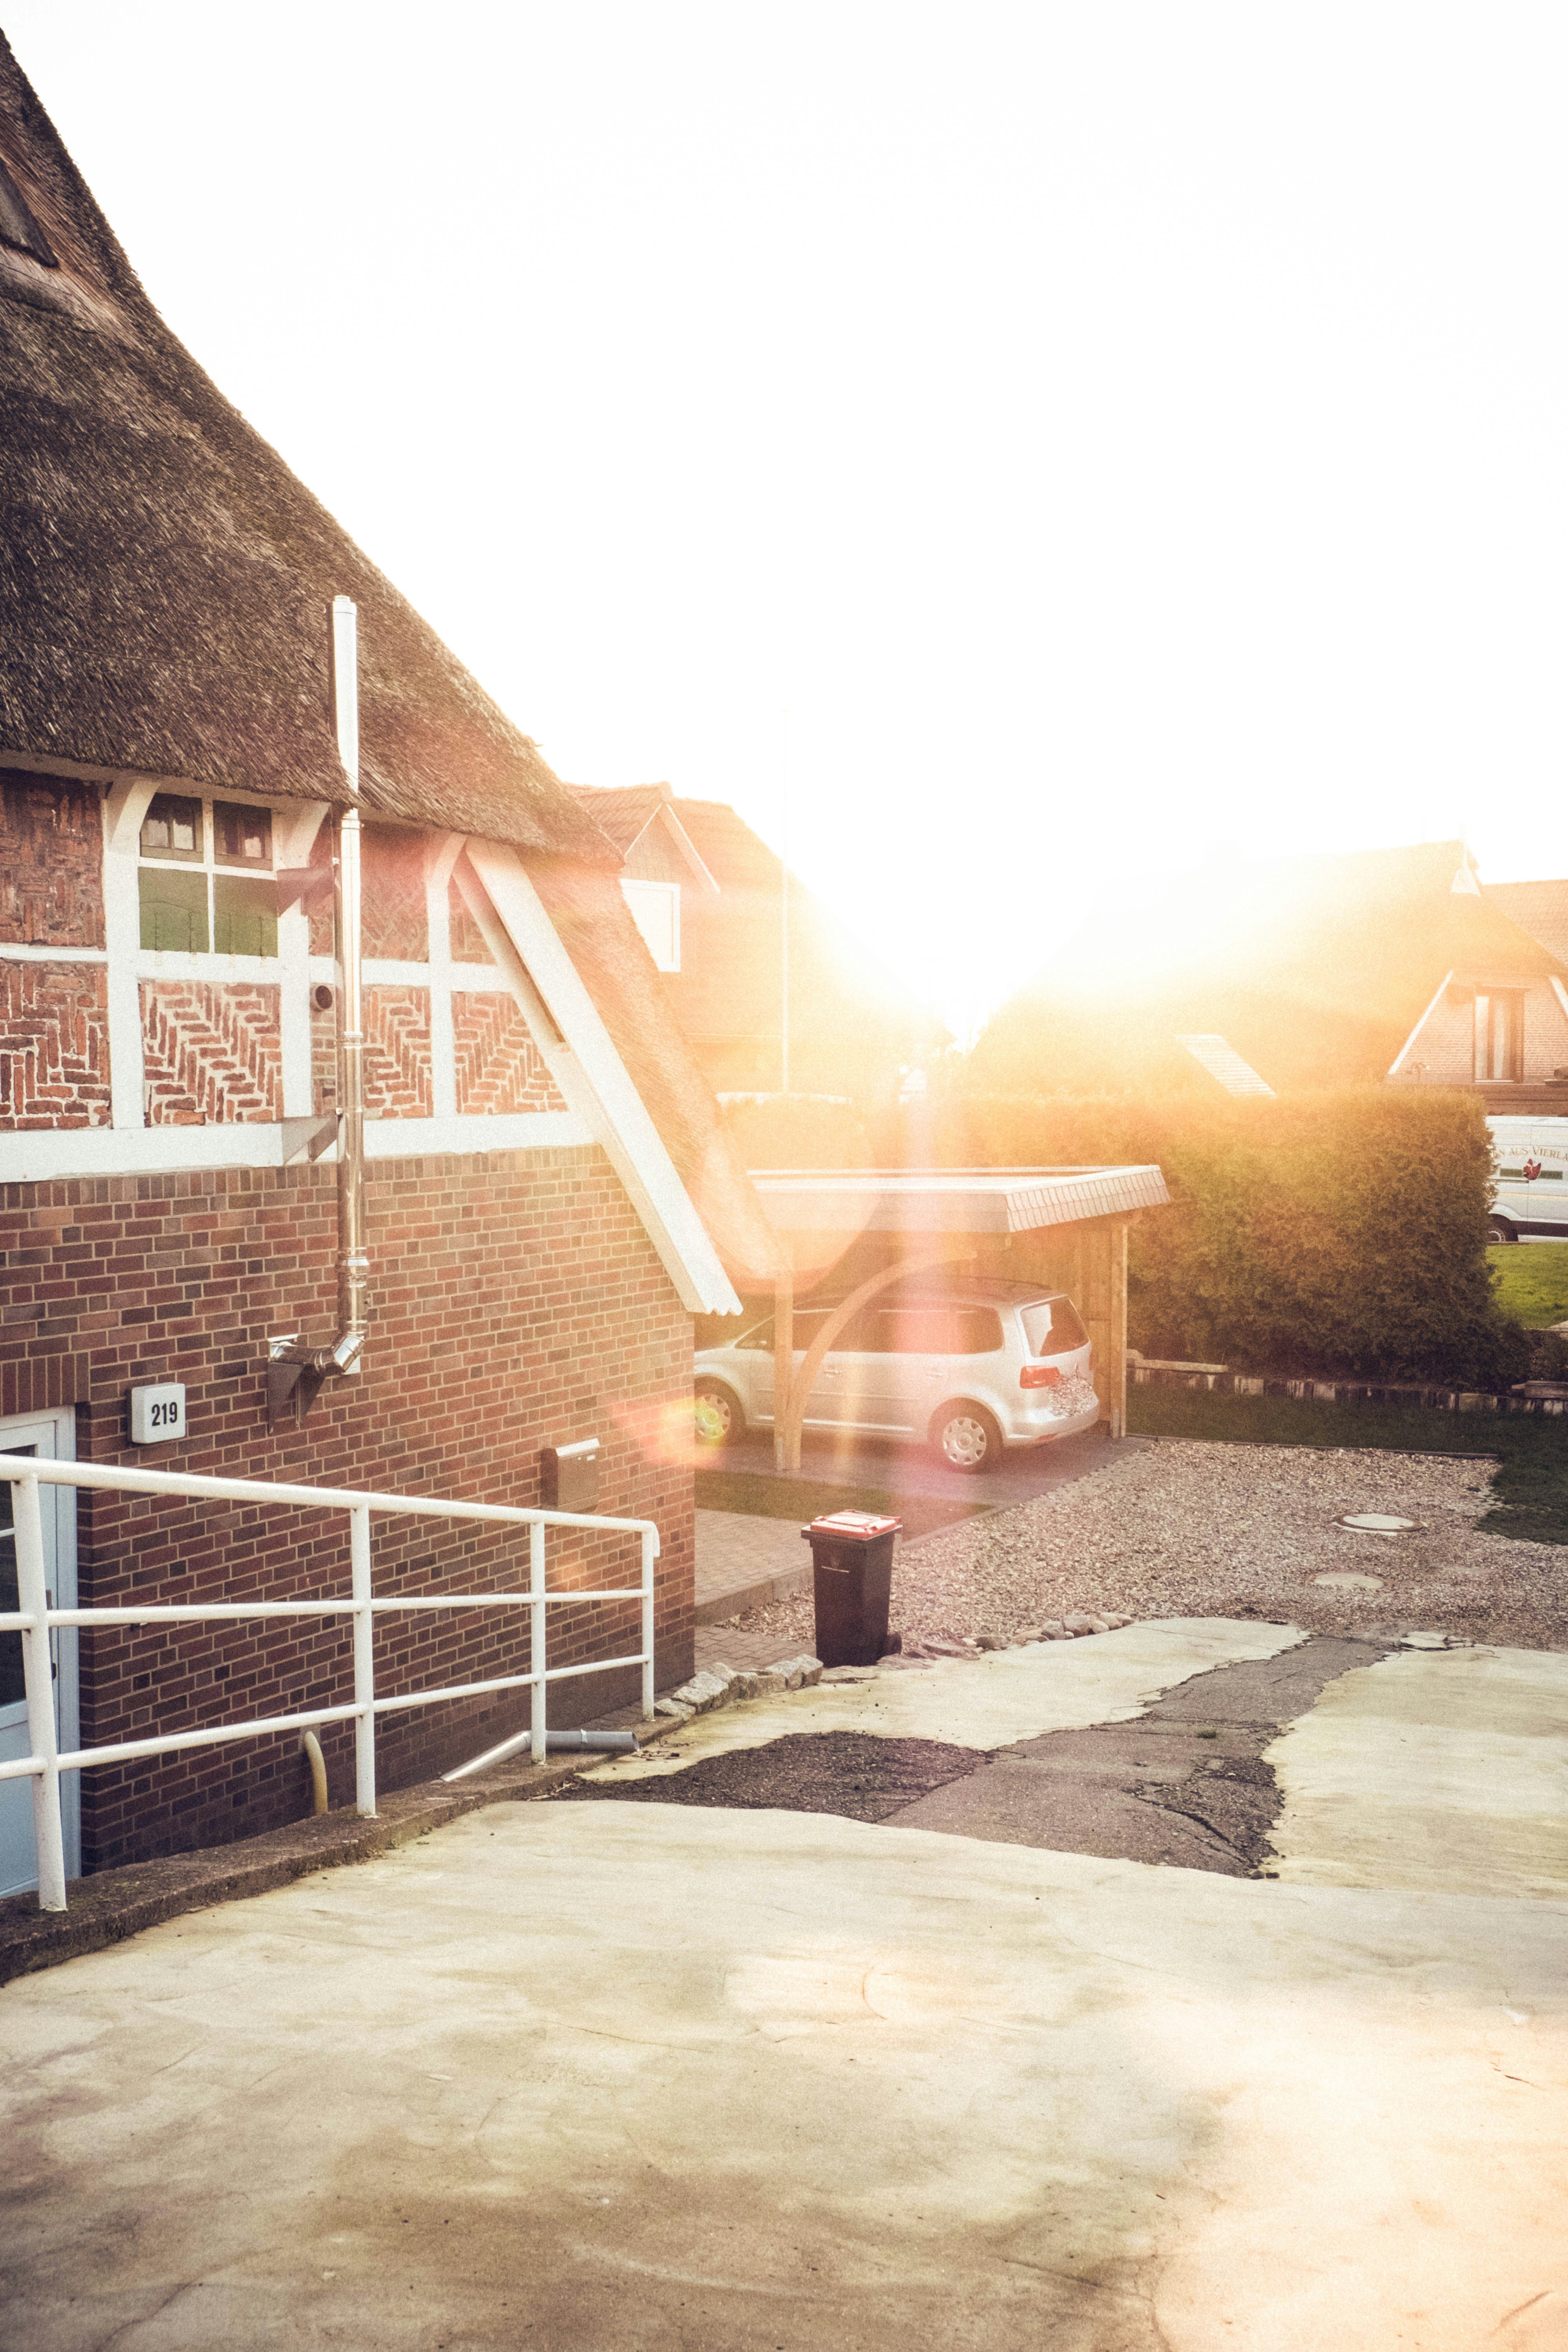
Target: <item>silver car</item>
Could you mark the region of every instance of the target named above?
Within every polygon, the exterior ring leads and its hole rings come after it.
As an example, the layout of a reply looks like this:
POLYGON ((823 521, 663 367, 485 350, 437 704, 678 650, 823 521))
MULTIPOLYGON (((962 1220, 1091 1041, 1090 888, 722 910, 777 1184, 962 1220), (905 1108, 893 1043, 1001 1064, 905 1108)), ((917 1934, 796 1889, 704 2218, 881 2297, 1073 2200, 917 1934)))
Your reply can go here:
MULTIPOLYGON (((1072 1301, 1063 1294, 999 1279, 975 1278, 934 1288, 908 1286, 872 1300, 854 1317, 825 1358, 810 1395, 804 1427, 925 1439, 951 1467, 976 1472, 995 1464, 1004 1449, 1049 1442, 1090 1429, 1100 1417, 1087 1332, 1072 1301)), ((714 1446, 773 1423, 774 1409, 773 1327, 771 1318, 755 1324, 732 1341, 701 1349, 695 1359, 698 1441, 714 1446)), ((829 1308, 797 1307, 793 1333, 796 1370, 829 1308)))

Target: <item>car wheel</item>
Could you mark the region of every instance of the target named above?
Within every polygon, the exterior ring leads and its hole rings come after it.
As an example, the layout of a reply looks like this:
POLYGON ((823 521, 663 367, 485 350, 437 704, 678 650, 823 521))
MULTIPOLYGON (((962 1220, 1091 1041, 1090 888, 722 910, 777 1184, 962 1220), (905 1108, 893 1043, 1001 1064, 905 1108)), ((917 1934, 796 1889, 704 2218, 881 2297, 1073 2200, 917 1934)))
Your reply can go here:
POLYGON ((934 1416, 930 1430, 930 1443, 948 1467, 971 1474, 996 1466, 1004 1448, 998 1424, 987 1410, 974 1403, 959 1401, 943 1405, 934 1416))
POLYGON ((742 1408, 733 1391, 716 1381, 707 1380, 698 1382, 694 1393, 694 1421, 698 1444, 717 1447, 739 1439, 744 1434, 745 1422, 742 1408))
POLYGON ((1488 1231, 1488 1240, 1489 1244, 1517 1244, 1519 1237, 1515 1229, 1510 1222, 1498 1216, 1489 1219, 1488 1231))

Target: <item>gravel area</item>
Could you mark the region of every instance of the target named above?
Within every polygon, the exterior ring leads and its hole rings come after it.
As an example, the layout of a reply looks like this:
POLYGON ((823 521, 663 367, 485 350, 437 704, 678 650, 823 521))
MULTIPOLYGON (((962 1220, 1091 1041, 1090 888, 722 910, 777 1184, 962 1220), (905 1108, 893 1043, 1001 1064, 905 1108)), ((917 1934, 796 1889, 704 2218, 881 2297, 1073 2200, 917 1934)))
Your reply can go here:
MULTIPOLYGON (((960 1640, 986 1631, 1008 1639, 1047 1619, 1111 1611, 1136 1617, 1221 1614, 1294 1622, 1315 1632, 1381 1635, 1422 1627, 1514 1646, 1568 1650, 1568 1549, 1508 1539, 1479 1528, 1495 1467, 1489 1462, 1372 1452, 1144 1441, 1093 1475, 1030 1502, 905 1546, 894 1574, 892 1622, 909 1641, 960 1640), (1361 1536, 1333 1524, 1342 1514, 1373 1511, 1418 1521, 1423 1531, 1398 1537, 1361 1536), (1312 1580, 1324 1573, 1379 1578, 1378 1589, 1331 1589, 1312 1580)), ((739 1626, 795 1647, 809 1644, 813 1613, 808 1594, 752 1613, 739 1626)))

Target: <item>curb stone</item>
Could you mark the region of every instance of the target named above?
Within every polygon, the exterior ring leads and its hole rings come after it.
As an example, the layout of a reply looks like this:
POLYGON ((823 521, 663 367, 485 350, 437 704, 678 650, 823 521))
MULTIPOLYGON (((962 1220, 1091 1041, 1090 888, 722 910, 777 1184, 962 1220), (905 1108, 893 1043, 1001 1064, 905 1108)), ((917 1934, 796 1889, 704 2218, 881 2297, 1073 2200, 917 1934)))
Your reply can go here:
POLYGON ((821 1661, 807 1654, 781 1661, 770 1669, 755 1672, 737 1671, 718 1661, 657 1702, 655 1715, 679 1724, 712 1708, 763 1696, 813 1685, 821 1680, 825 1672, 821 1661))

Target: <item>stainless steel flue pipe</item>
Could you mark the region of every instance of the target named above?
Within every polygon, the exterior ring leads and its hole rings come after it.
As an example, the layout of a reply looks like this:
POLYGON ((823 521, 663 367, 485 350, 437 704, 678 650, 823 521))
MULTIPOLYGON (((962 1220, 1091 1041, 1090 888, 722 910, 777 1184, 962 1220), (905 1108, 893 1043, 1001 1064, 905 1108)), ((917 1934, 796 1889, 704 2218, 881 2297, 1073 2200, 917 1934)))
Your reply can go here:
POLYGON ((309 1348, 294 1334, 276 1336, 269 1344, 268 1410, 275 1422, 307 1372, 317 1378, 299 1393, 306 1411, 322 1376, 358 1374, 368 1329, 368 1261, 363 1200, 363 1022, 362 890, 356 607, 348 597, 337 596, 331 605, 332 697, 337 748, 352 800, 334 818, 334 863, 339 1228, 339 1335, 329 1348, 309 1348))
POLYGON ((339 755, 354 803, 338 813, 336 823, 336 950, 338 991, 340 1337, 328 1357, 339 1373, 357 1374, 368 1328, 369 1263, 365 1237, 363 1191, 363 1015, 361 840, 356 608, 351 599, 339 595, 332 604, 333 698, 339 755))

